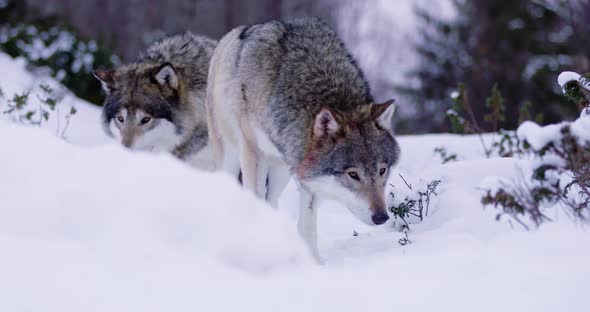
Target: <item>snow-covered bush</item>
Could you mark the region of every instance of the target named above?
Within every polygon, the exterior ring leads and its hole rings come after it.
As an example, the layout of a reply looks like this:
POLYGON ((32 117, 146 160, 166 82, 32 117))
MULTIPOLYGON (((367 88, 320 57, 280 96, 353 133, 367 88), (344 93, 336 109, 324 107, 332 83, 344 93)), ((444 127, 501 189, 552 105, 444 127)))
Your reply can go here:
POLYGON ((542 127, 535 123, 528 121, 523 123, 514 134, 506 134, 505 142, 510 142, 510 154, 516 151, 524 157, 533 158, 533 165, 529 168, 523 168, 523 176, 520 181, 500 181, 500 187, 487 190, 485 196, 481 199, 483 204, 493 206, 501 210, 501 214, 509 215, 526 227, 528 223, 520 217, 526 216, 537 226, 551 219, 545 214, 546 209, 554 207, 563 208, 572 216, 578 219, 587 221, 590 217, 590 114, 588 106, 590 102, 590 87, 588 75, 578 75, 574 73, 564 73, 559 77, 559 82, 567 96, 572 99, 579 105, 584 104, 580 118, 572 122, 566 122, 542 127))
POLYGON ((37 25, 33 23, 16 25, 0 22, 0 50, 14 57, 23 57, 31 65, 55 78, 72 91, 78 96, 91 102, 97 104, 101 101, 100 84, 92 75, 92 70, 96 68, 111 68, 119 62, 118 58, 94 40, 85 40, 76 35, 74 31, 56 26, 37 25))

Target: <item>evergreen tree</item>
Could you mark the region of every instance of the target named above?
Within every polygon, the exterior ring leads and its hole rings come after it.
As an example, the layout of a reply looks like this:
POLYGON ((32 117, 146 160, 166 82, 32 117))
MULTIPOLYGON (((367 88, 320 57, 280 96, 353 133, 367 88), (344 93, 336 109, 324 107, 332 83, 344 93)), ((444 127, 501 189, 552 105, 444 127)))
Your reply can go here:
MULTIPOLYGON (((435 13, 417 7, 416 13, 421 25, 416 50, 421 59, 420 66, 409 74, 420 81, 418 88, 402 89, 415 98, 423 115, 417 117, 419 124, 430 126, 419 129, 424 131, 445 130, 444 112, 452 105, 453 100, 449 95, 457 90, 457 84, 464 83, 476 120, 488 131, 498 128, 514 129, 518 125, 520 112, 524 104, 533 115, 544 114, 544 122, 551 123, 577 117, 577 108, 563 99, 559 86, 554 82, 560 72, 585 63, 579 59, 590 60, 590 44, 581 44, 587 37, 583 29, 575 26, 560 12, 538 1, 524 0, 505 1, 485 0, 452 0, 457 16, 451 20, 438 19, 435 13), (485 118, 487 110, 486 99, 495 85, 494 93, 504 95, 505 120, 485 118)), ((576 4, 585 5, 589 0, 579 0, 576 4)), ((589 70, 585 68, 575 68, 581 71, 589 70)))

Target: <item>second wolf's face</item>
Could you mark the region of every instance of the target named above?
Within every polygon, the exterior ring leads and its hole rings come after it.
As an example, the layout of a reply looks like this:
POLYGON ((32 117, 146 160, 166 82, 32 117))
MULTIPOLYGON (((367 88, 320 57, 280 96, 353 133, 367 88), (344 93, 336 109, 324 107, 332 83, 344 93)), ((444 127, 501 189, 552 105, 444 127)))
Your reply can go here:
POLYGON ((392 167, 397 163, 399 156, 399 148, 390 130, 394 107, 389 103, 379 105, 373 105, 370 118, 366 118, 362 121, 348 120, 325 108, 317 115, 312 133, 313 138, 298 173, 302 183, 312 191, 321 195, 325 195, 346 204, 350 211, 361 220, 368 224, 382 225, 389 219, 385 199, 385 186, 392 167))
POLYGON ((131 149, 157 151, 168 151, 174 148, 179 142, 181 129, 175 114, 179 104, 178 83, 177 75, 171 65, 156 66, 130 65, 116 70, 100 71, 95 71, 95 75, 102 83, 107 93, 102 114, 104 128, 107 133, 119 140, 122 145, 131 149))

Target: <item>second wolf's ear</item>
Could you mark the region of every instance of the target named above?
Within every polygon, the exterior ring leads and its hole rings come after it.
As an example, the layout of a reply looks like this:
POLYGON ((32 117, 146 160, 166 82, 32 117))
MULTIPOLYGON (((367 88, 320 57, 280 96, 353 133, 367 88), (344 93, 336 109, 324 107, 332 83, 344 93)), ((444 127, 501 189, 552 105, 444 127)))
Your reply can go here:
POLYGON ((114 87, 114 78, 115 70, 111 69, 109 70, 95 70, 92 72, 95 78, 97 78, 101 83, 103 88, 108 95, 113 89, 114 87))
POLYGON ((327 108, 323 108, 316 116, 313 128, 313 133, 316 138, 320 138, 333 135, 340 129, 340 126, 334 115, 331 110, 327 108))
POLYGON ((393 124, 393 116, 395 111, 395 107, 394 102, 396 101, 392 99, 383 104, 373 104, 371 110, 371 115, 372 119, 376 121, 378 125, 387 130, 392 132, 393 124))
POLYGON ((171 64, 164 64, 158 71, 155 75, 154 77, 159 84, 163 86, 167 86, 177 91, 179 83, 178 78, 178 77, 176 72, 171 64))

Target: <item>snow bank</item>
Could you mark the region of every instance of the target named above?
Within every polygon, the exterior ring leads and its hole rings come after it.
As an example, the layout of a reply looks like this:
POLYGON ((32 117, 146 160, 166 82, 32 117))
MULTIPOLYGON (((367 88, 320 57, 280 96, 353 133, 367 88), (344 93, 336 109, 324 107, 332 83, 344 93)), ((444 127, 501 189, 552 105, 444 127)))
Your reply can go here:
MULTIPOLYGON (((318 212, 320 251, 328 263, 322 267, 314 266, 294 229, 298 195, 292 182, 281 199, 281 210, 294 210, 290 220, 253 197, 225 175, 196 172, 168 156, 127 152, 116 144, 100 147, 106 140, 98 122, 100 110, 66 93, 63 103, 75 104, 80 112, 74 117, 66 142, 56 139, 50 122, 43 130, 12 125, 0 120, 0 280, 0 311, 88 312, 169 311, 459 311, 588 311, 587 286, 590 275, 589 230, 562 217, 534 232, 525 232, 495 221, 496 211, 482 208, 481 198, 486 181, 520 177, 523 163, 514 159, 486 159, 477 136, 433 135, 400 137, 401 161, 389 182, 405 188, 398 171, 414 186, 440 178, 442 182, 423 222, 411 225, 408 244, 402 246, 397 242, 404 236, 389 225, 371 228, 354 218, 346 208, 336 202, 321 202, 318 212), (433 150, 442 145, 463 161, 443 165, 433 150)), ((0 54, 0 68, 13 78, 0 81, 6 96, 37 87, 40 80, 25 71, 25 63, 0 54)), ((577 133, 588 132, 587 123, 571 129, 577 133)), ((492 138, 486 135, 481 139, 490 144, 492 138)))
MULTIPOLYGON (((312 265, 291 221, 243 191, 233 180, 225 176, 195 172, 169 157, 127 152, 117 146, 86 148, 72 146, 34 128, 25 128, 0 123, 0 141, 4 142, 0 162, 0 311, 76 312, 81 311, 330 311, 428 311, 443 310, 464 311, 587 311, 586 287, 590 274, 589 234, 567 222, 557 222, 532 233, 516 231, 494 220, 494 212, 482 209, 478 185, 487 176, 513 174, 515 162, 509 159, 478 160, 416 168, 414 163, 425 164, 430 156, 419 151, 440 144, 442 136, 400 139, 404 153, 400 167, 415 179, 441 178, 443 182, 429 216, 410 230, 411 245, 401 246, 397 242, 401 234, 388 227, 367 227, 352 217, 345 208, 330 202, 322 203, 319 213, 321 251, 328 261, 324 268, 312 265)), ((479 139, 448 136, 446 140, 469 149, 479 139)), ((291 189, 285 198, 296 198, 291 189)))
POLYGON ((248 271, 261 272, 308 262, 307 253, 292 224, 265 204, 241 189, 239 185, 227 176, 196 172, 168 156, 156 156, 145 154, 133 154, 116 146, 90 149, 79 149, 37 131, 0 123, 0 138, 5 152, 0 154, 1 189, 0 204, 0 236, 7 244, 36 241, 47 248, 56 243, 93 251, 97 255, 113 254, 129 258, 151 258, 166 254, 183 255, 197 263, 203 258, 248 271))

